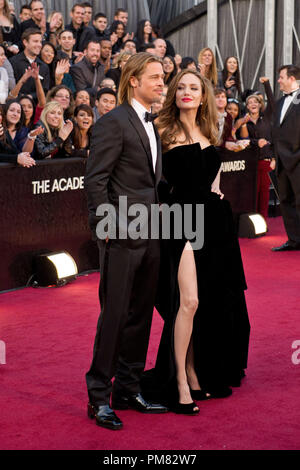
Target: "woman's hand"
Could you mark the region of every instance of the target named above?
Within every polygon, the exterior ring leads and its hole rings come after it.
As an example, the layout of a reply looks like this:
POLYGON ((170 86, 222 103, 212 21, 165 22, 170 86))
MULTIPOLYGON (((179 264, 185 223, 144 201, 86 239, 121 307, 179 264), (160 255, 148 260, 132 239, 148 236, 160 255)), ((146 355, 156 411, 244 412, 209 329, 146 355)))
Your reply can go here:
POLYGON ((199 71, 202 76, 206 76, 205 75, 206 66, 203 64, 198 63, 198 65, 199 71))
POLYGON ((31 77, 32 77, 32 67, 30 66, 27 68, 26 68, 24 73, 21 79, 23 84, 24 83, 31 77))
POLYGON ((59 133, 59 137, 63 140, 65 141, 68 137, 72 131, 73 129, 73 125, 72 121, 69 120, 68 119, 60 130, 59 133))
POLYGON ((262 138, 258 140, 258 145, 261 149, 262 148, 270 143, 266 140, 267 139, 262 138))
POLYGON ((41 135, 44 131, 43 127, 42 126, 38 126, 38 127, 29 132, 28 136, 31 138, 35 138, 36 136, 41 135))
POLYGON ((114 32, 110 35, 110 40, 112 44, 112 46, 117 42, 118 38, 117 34, 114 32))
POLYGON ((23 152, 17 155, 17 163, 22 166, 25 167, 29 168, 36 165, 36 164, 35 160, 30 157, 30 153, 28 152, 23 152))
POLYGON ((235 151, 239 151, 243 150, 250 145, 250 140, 246 140, 247 139, 243 140, 239 140, 236 142, 237 148, 235 151))
POLYGON ((271 163, 270 161, 270 166, 271 170, 275 170, 276 166, 276 162, 275 158, 272 158, 271 163))
POLYGON ((228 79, 227 79, 225 83, 225 88, 228 89, 235 85, 235 80, 232 78, 228 79))
POLYGON ((60 24, 60 13, 55 13, 51 19, 50 23, 49 28, 51 32, 55 32, 58 28, 60 24))
POLYGON ((211 186, 211 192, 218 194, 220 197, 220 199, 222 199, 224 198, 224 194, 221 192, 220 187, 220 182, 221 166, 220 168, 217 175, 211 186))
POLYGON ((242 120, 242 125, 245 124, 247 124, 251 118, 249 113, 248 113, 242 118, 241 122, 242 120))
POLYGON ((10 52, 15 55, 19 53, 19 47, 17 45, 14 45, 10 46, 6 49, 10 52))
POLYGON ((63 59, 59 61, 58 60, 55 72, 56 77, 57 76, 64 75, 64 74, 69 72, 70 64, 68 59, 63 59))
POLYGON ((220 196, 220 199, 223 199, 224 198, 224 194, 221 191, 218 184, 214 184, 214 182, 211 187, 211 192, 215 193, 220 196))

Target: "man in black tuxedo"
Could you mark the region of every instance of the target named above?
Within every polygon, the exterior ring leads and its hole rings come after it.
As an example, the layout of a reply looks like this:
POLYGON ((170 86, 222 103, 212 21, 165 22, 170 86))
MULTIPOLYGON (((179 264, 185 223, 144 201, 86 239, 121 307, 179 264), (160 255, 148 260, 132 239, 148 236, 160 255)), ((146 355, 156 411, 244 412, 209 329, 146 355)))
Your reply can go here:
MULTIPOLYGON (((22 35, 22 39, 24 50, 10 59, 11 64, 13 69, 16 82, 20 80, 27 68, 34 62, 39 66, 39 75, 41 79, 43 88, 45 93, 49 91, 50 75, 48 66, 39 57, 42 46, 42 33, 37 29, 27 28, 22 35)), ((20 94, 30 94, 36 101, 36 87, 34 79, 31 76, 23 85, 20 91, 20 94)))
POLYGON ((279 247, 272 248, 272 251, 288 251, 300 249, 300 91, 299 93, 300 68, 293 65, 285 65, 280 68, 278 82, 280 85, 280 90, 284 92, 284 96, 277 102, 275 112, 274 123, 272 133, 273 140, 276 156, 276 169, 281 210, 285 227, 289 240, 279 247))
POLYGON ((151 104, 160 100, 163 89, 163 72, 161 60, 147 53, 140 53, 131 57, 123 69, 119 90, 119 106, 98 120, 93 131, 90 156, 88 160, 85 183, 87 191, 90 224, 93 231, 97 230, 97 234, 99 239, 99 228, 104 219, 99 216, 98 208, 107 203, 111 204, 116 211, 117 239, 112 236, 98 240, 100 256, 100 302, 102 311, 98 323, 92 365, 86 376, 89 399, 88 414, 91 418, 95 417, 98 425, 112 429, 121 429, 122 423, 113 410, 130 408, 147 413, 161 413, 167 411, 166 407, 146 401, 140 393, 140 378, 145 366, 159 267, 159 241, 150 237, 134 239, 128 235, 129 226, 134 219, 130 217, 119 217, 118 209, 121 197, 127 196, 128 209, 137 203, 143 204, 148 210, 147 220, 141 220, 140 227, 141 233, 150 221, 150 211, 152 204, 158 203, 157 186, 161 177, 161 152, 159 136, 151 120, 151 104), (110 407, 110 397, 112 391, 112 407, 110 407), (111 380, 115 376, 113 388, 111 380))

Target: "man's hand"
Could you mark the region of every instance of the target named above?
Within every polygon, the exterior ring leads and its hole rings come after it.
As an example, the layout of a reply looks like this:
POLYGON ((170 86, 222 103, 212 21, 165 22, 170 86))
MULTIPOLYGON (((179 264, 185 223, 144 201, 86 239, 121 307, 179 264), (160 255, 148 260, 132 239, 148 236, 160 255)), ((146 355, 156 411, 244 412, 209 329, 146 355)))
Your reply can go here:
POLYGON ((44 35, 46 31, 46 17, 45 13, 44 13, 41 19, 39 27, 40 27, 42 35, 44 35))
POLYGON ((38 80, 39 76, 39 67, 36 62, 33 62, 31 65, 31 71, 32 75, 31 76, 35 79, 33 80, 38 80))
POLYGON ((269 79, 268 77, 260 77, 259 80, 261 84, 262 82, 262 84, 270 80, 269 79))
POLYGON ((74 62, 75 63, 77 63, 81 61, 84 57, 85 56, 84 52, 74 51, 73 53, 76 57, 76 58, 74 62))

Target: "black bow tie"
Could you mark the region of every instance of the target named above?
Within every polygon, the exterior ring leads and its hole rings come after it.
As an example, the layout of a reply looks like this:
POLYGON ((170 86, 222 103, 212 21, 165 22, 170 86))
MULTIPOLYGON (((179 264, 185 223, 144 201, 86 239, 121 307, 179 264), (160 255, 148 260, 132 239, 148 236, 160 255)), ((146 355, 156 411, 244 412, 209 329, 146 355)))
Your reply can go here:
POLYGON ((299 89, 295 90, 290 93, 286 93, 284 94, 284 98, 286 98, 290 96, 294 96, 292 95, 296 92, 300 90, 297 90, 299 89))
POLYGON ((145 112, 145 118, 144 116, 145 122, 153 122, 158 116, 158 114, 154 114, 147 112, 145 112))

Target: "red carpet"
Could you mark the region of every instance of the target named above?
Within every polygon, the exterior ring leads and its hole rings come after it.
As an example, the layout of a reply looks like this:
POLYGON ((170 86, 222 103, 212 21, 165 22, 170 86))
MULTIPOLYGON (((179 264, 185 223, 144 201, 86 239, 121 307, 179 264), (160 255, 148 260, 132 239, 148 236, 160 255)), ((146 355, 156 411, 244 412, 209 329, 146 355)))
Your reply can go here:
MULTIPOLYGON (((269 248, 286 240, 281 218, 269 219, 269 235, 254 240, 242 239, 241 246, 248 284, 247 301, 252 330, 247 375, 241 388, 235 388, 232 397, 222 400, 214 400, 200 403, 200 415, 195 417, 178 416, 172 413, 165 415, 142 415, 133 411, 122 411, 118 413, 124 423, 123 431, 113 432, 98 427, 86 417, 86 402, 85 373, 90 365, 94 337, 98 315, 98 274, 80 277, 73 283, 58 289, 27 289, 1 294, 0 339, 6 343, 6 365, 0 365, 0 449, 92 449, 194 450, 257 449, 284 449, 295 450, 300 448, 300 365, 292 363, 292 343, 300 338, 300 252, 272 253, 269 248)), ((154 364, 162 325, 159 315, 155 311, 149 350, 147 368, 154 364)))

